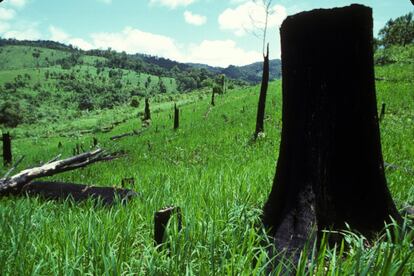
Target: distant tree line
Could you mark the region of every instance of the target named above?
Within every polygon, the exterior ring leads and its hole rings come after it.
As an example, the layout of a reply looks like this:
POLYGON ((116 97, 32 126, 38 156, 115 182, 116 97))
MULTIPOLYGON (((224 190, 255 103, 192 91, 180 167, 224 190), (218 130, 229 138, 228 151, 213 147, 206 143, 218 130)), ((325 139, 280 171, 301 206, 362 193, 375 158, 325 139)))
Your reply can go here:
POLYGON ((414 62, 414 26, 413 13, 411 12, 407 14, 388 21, 378 34, 378 38, 374 38, 374 49, 376 50, 375 59, 376 64, 387 64, 397 62, 414 62))

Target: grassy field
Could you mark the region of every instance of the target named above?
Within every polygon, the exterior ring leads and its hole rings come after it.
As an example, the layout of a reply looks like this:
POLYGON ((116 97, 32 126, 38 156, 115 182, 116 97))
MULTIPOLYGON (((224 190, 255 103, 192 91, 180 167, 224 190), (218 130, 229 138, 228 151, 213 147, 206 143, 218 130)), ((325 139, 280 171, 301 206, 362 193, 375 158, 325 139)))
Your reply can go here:
MULTIPOLYGON (((173 102, 152 103, 152 107, 160 112, 153 113, 151 128, 142 135, 111 142, 108 137, 139 128, 141 123, 137 117, 130 115, 142 109, 120 108, 107 113, 85 114, 82 120, 71 122, 73 127, 78 124, 88 128, 98 121, 104 124, 113 119, 113 115, 130 119, 107 133, 62 137, 58 136, 68 131, 67 122, 57 122, 52 126, 44 125, 32 126, 38 136, 24 137, 30 126, 23 126, 13 131, 21 138, 13 140, 14 157, 27 156, 19 170, 51 159, 57 155, 70 156, 77 142, 89 147, 92 143, 92 137, 98 137, 99 146, 110 151, 123 150, 129 153, 126 158, 89 167, 48 178, 54 180, 108 186, 120 186, 121 178, 132 177, 137 181, 133 188, 141 195, 126 205, 119 204, 109 208, 97 206, 90 201, 78 205, 69 200, 58 202, 45 201, 40 198, 2 197, 0 203, 0 275, 48 274, 163 275, 241 274, 246 275, 264 274, 269 261, 263 242, 265 237, 260 226, 259 216, 272 184, 279 147, 281 127, 281 86, 278 80, 270 85, 266 111, 265 136, 255 143, 251 143, 254 126, 259 87, 232 90, 216 99, 216 106, 211 109, 208 96, 175 99, 180 107, 180 128, 173 132, 172 108, 173 102), (170 246, 168 251, 157 250, 153 244, 153 216, 155 211, 167 205, 180 206, 183 213, 183 228, 179 233, 173 223, 169 226, 168 240, 170 246), (40 138, 46 131, 49 138, 40 138), (57 148, 60 141, 64 148, 57 148)), ((414 203, 414 174, 404 168, 414 168, 414 116, 413 65, 378 67, 376 75, 387 80, 377 82, 378 105, 385 101, 387 108, 386 116, 381 124, 381 132, 384 160, 400 168, 386 170, 388 184, 398 208, 414 203)), ((302 258, 296 267, 298 275, 409 275, 414 269, 411 240, 414 235, 411 220, 397 231, 400 235, 393 240, 389 237, 369 244, 361 237, 350 233, 346 234, 343 244, 329 249, 323 242, 318 254, 313 250, 313 259, 302 258)), ((0 168, 1 175, 7 168, 0 168)))

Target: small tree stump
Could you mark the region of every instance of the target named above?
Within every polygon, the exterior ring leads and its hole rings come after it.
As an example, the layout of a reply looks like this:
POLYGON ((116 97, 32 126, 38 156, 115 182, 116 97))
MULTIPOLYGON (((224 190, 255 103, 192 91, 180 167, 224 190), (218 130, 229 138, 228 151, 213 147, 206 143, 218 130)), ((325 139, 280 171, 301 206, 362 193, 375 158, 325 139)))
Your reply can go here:
POLYGON ((135 184, 135 179, 133 178, 123 178, 121 181, 121 187, 124 188, 128 185, 128 186, 133 187, 135 184))
POLYGON ((176 105, 175 103, 174 108, 174 130, 177 130, 179 127, 179 110, 176 105))
POLYGON ((385 117, 386 105, 385 103, 382 103, 381 110, 379 118, 379 120, 381 123, 384 118, 385 117))
POLYGON ((93 146, 93 147, 97 147, 98 143, 98 139, 95 137, 93 137, 93 144, 92 142, 93 146))
POLYGON ((155 213, 154 218, 154 242, 155 246, 161 245, 164 241, 164 239, 165 231, 171 217, 175 214, 177 215, 178 225, 178 230, 181 230, 182 224, 181 210, 179 207, 175 207, 171 206, 173 207, 167 207, 160 210, 155 213))
POLYGON ((3 133, 2 137, 3 145, 3 156, 4 166, 6 166, 11 165, 12 161, 12 157, 11 142, 11 137, 9 133, 3 133))
POLYGON ((215 106, 215 92, 214 87, 212 91, 211 104, 213 106, 215 106))
POLYGON ((148 121, 151 120, 151 116, 149 103, 149 99, 147 97, 145 100, 144 118, 143 119, 144 121, 148 121))

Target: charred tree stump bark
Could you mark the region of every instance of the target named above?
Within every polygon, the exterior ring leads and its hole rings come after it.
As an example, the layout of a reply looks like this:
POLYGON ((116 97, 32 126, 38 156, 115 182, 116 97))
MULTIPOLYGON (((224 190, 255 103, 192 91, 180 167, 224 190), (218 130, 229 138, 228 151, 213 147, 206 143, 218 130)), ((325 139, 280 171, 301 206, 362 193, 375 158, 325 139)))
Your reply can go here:
POLYGON ((122 201, 131 199, 137 195, 134 191, 128 189, 124 189, 109 187, 101 187, 79 184, 59 182, 32 182, 23 186, 21 193, 22 192, 33 196, 37 195, 49 200, 64 200, 69 197, 77 202, 84 201, 90 198, 100 200, 105 205, 112 205, 117 198, 122 201))
POLYGON ((11 142, 11 138, 9 133, 3 133, 2 137, 3 147, 3 160, 4 166, 6 166, 11 165, 12 161, 12 157, 11 142))
POLYGON ((264 131, 264 124, 265 108, 267 92, 268 88, 269 76, 269 45, 267 45, 267 52, 264 56, 263 71, 261 87, 258 105, 256 123, 256 129, 254 135, 255 140, 257 138, 259 133, 264 131))
POLYGON ((149 103, 149 99, 147 98, 145 98, 145 102, 144 117, 144 121, 152 120, 151 119, 150 108, 149 103))
POLYGON ((379 117, 379 121, 382 122, 382 120, 383 120, 385 116, 386 104, 384 103, 382 103, 380 115, 379 117))
POLYGON ((97 147, 98 143, 98 139, 95 137, 93 137, 92 145, 94 148, 97 147))
POLYGON ((329 10, 315 10, 290 16, 283 22, 281 30, 283 90, 283 126, 279 157, 272 190, 264 207, 263 222, 273 237, 277 250, 291 253, 302 248, 315 229, 320 233, 323 229, 344 230, 347 224, 354 230, 370 238, 384 229, 384 222, 390 222, 390 217, 401 223, 401 219, 387 187, 381 149, 377 112, 373 63, 372 30, 372 9, 361 5, 352 5, 347 7, 329 10))
POLYGON ((215 106, 215 91, 213 87, 212 93, 211 102, 211 106, 215 106))
POLYGON ((154 216, 154 242, 155 246, 161 245, 164 241, 164 239, 165 231, 171 217, 175 214, 177 215, 178 225, 178 230, 181 230, 182 219, 181 216, 181 211, 179 207, 167 207, 157 212, 156 212, 154 216))
POLYGON ((177 130, 179 127, 179 110, 176 105, 175 103, 174 108, 174 130, 177 130))

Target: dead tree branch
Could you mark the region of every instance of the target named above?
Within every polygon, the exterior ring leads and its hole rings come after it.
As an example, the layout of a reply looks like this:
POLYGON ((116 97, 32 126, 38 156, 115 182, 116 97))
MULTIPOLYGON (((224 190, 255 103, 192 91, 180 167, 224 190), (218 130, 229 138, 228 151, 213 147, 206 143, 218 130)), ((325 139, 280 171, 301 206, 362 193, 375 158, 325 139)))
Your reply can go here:
POLYGON ((118 140, 122 138, 132 136, 136 136, 140 135, 146 131, 148 129, 142 129, 140 130, 134 130, 131 132, 126 133, 110 137, 110 140, 118 140))
POLYGON ((34 179, 47 176, 51 176, 56 174, 68 171, 77 169, 101 161, 106 161, 115 158, 111 155, 106 153, 101 149, 97 149, 92 151, 83 153, 78 155, 61 160, 52 161, 37 167, 32 168, 24 170, 17 174, 9 178, 7 177, 0 179, 0 192, 8 190, 15 190, 19 191, 24 185, 28 183, 34 179))

